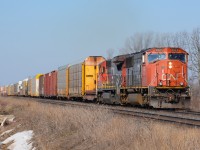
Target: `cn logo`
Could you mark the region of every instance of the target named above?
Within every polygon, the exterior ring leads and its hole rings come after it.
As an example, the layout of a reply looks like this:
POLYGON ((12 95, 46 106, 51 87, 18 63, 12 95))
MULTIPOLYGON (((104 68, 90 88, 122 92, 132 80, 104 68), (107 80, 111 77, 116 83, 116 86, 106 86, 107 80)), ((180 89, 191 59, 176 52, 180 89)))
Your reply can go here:
POLYGON ((174 79, 172 80, 177 80, 177 78, 176 78, 171 74, 162 74, 162 80, 165 80, 163 81, 174 79))

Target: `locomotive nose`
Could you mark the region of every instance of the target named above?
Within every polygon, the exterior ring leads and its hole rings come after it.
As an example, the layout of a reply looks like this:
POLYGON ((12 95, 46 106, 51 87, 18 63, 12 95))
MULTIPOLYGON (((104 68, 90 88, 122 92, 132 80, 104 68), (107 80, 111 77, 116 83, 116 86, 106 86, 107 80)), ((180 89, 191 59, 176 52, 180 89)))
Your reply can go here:
POLYGON ((175 61, 171 61, 161 62, 156 66, 158 66, 157 70, 159 71, 158 74, 160 75, 158 81, 158 85, 161 86, 185 86, 187 84, 186 81, 187 78, 186 73, 187 75, 186 65, 179 61, 173 60, 175 61))

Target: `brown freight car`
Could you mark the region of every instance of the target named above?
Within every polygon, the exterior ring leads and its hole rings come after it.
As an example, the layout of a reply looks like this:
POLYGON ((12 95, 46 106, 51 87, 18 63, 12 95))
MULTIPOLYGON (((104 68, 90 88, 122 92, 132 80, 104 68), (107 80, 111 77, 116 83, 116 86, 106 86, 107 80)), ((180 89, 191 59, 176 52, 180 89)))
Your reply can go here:
POLYGON ((44 97, 55 98, 57 97, 57 71, 53 71, 44 75, 44 97))

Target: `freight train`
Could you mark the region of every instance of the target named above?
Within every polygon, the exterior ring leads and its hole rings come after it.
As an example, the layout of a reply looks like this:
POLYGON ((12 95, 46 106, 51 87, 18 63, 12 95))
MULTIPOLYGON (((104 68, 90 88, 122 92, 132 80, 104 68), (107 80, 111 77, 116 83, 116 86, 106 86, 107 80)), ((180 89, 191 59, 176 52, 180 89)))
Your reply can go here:
POLYGON ((63 66, 58 68, 58 69, 45 74, 38 74, 31 78, 26 79, 17 83, 2 87, 4 95, 12 96, 12 95, 36 97, 57 99, 74 100, 91 101, 100 103, 111 104, 129 105, 145 107, 164 108, 189 108, 190 104, 190 94, 188 82, 188 53, 184 50, 180 48, 166 47, 161 48, 149 48, 135 53, 120 55, 108 60, 101 56, 89 56, 84 61, 77 64, 63 66))

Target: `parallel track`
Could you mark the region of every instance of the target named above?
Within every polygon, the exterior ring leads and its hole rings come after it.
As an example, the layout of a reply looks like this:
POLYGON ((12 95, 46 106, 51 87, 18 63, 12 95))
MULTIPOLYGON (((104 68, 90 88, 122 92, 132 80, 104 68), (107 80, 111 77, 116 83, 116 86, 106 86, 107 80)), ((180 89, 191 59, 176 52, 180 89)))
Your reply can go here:
POLYGON ((97 109, 99 107, 113 112, 114 113, 121 115, 132 116, 146 118, 161 121, 168 122, 181 125, 185 125, 195 127, 200 127, 200 112, 186 111, 178 110, 180 111, 172 110, 173 111, 165 110, 158 110, 146 109, 130 107, 113 106, 109 105, 99 105, 92 103, 87 103, 72 101, 65 101, 46 99, 38 99, 30 98, 30 99, 41 103, 45 103, 57 105, 75 107, 81 107, 93 109, 97 109))

